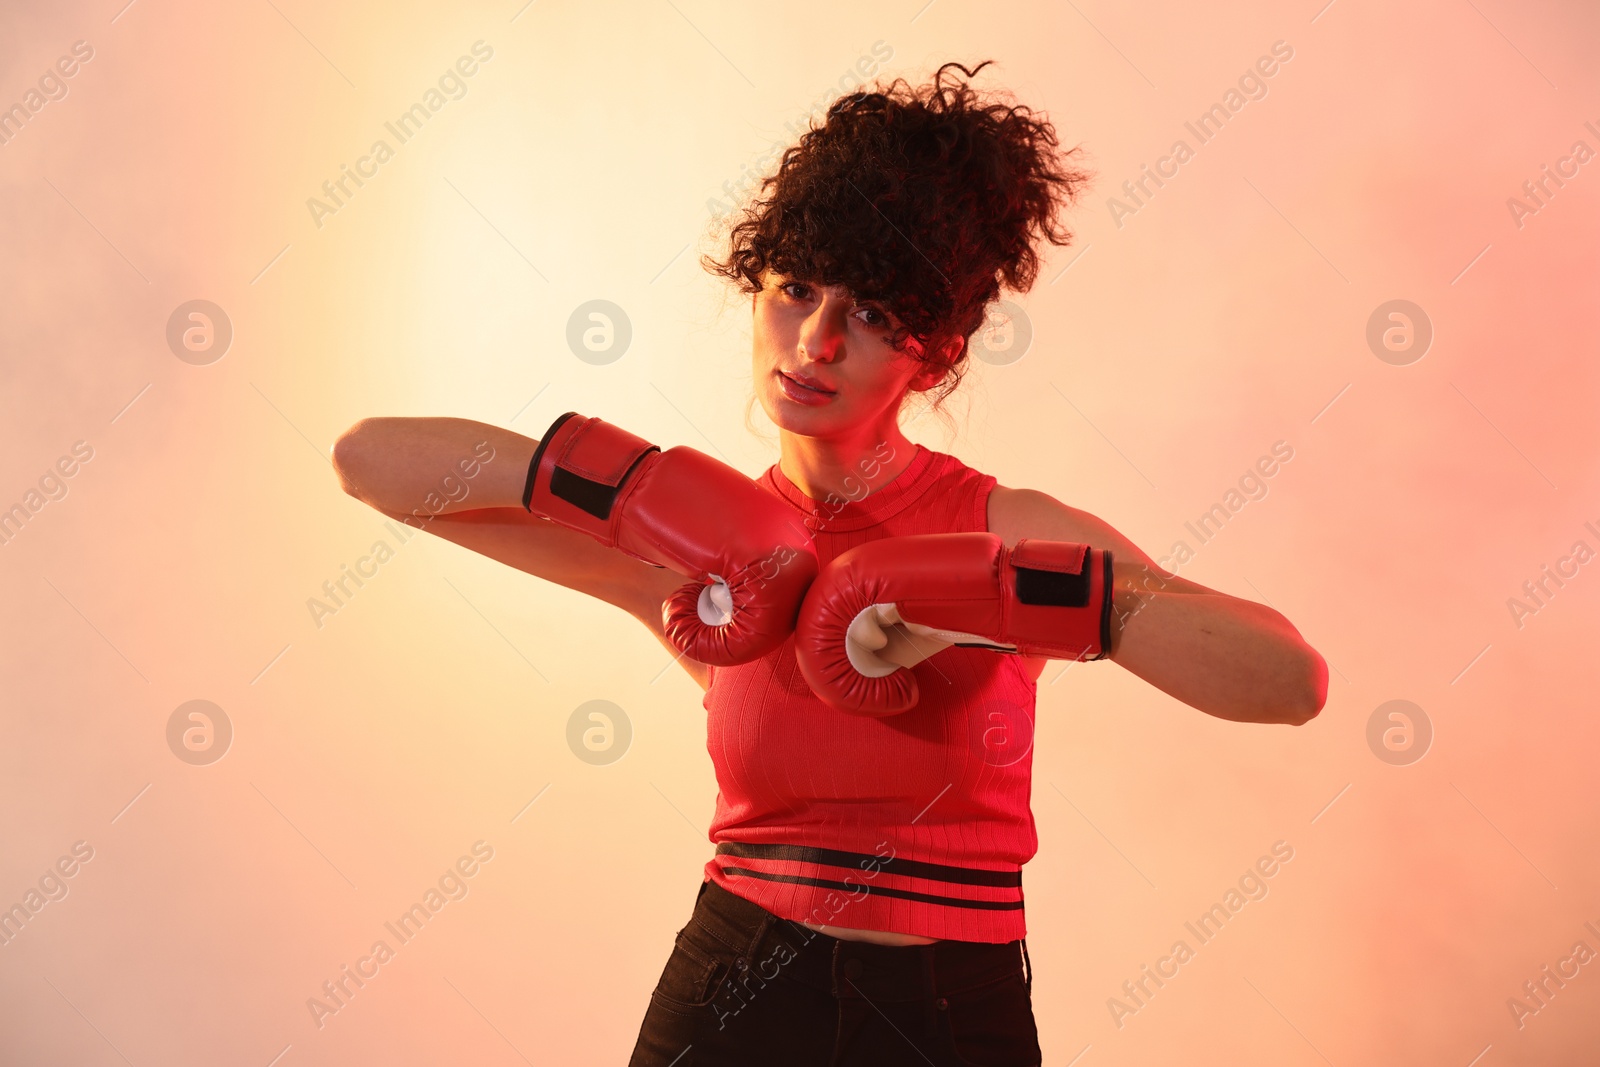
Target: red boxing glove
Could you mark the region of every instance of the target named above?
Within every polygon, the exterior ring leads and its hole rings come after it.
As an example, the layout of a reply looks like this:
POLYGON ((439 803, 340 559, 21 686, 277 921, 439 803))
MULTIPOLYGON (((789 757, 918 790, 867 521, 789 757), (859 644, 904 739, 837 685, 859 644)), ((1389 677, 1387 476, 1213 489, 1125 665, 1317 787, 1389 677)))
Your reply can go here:
POLYGON ((812 540, 789 506, 736 469, 684 445, 662 452, 659 447, 600 419, 569 412, 556 419, 540 440, 531 462, 522 503, 530 512, 595 538, 600 543, 655 566, 669 568, 691 579, 663 604, 664 632, 674 647, 695 660, 717 666, 731 666, 757 659, 782 643, 792 631, 804 593, 819 569, 812 540))
POLYGON ((1083 544, 1024 538, 1008 550, 999 536, 983 531, 885 537, 847 550, 829 562, 806 593, 796 630, 796 656, 801 673, 820 699, 839 710, 876 715, 896 714, 916 705, 919 687, 912 672, 883 660, 849 637, 851 625, 873 606, 893 604, 912 633, 927 635, 962 646, 1062 659, 1100 659, 1110 652, 1112 553, 1083 544))

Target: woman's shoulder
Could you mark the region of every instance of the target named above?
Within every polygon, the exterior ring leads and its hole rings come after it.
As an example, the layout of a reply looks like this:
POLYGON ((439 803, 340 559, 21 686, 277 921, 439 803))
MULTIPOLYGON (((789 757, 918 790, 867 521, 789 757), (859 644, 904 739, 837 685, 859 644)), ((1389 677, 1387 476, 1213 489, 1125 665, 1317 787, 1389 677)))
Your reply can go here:
POLYGON ((1008 545, 1025 536, 1041 537, 1046 529, 1055 529, 1067 509, 1052 497, 1037 490, 1023 487, 1009 487, 996 484, 989 495, 987 506, 988 529, 1001 536, 1008 545))
POLYGON ((920 480, 919 493, 925 507, 946 512, 948 521, 964 528, 982 530, 986 528, 987 499, 998 482, 994 476, 973 467, 952 454, 920 446, 929 452, 930 461, 920 480))
POLYGON ((917 445, 929 454, 930 460, 924 478, 930 481, 940 481, 959 482, 968 481, 977 483, 986 482, 993 483, 997 481, 995 477, 969 464, 954 454, 940 451, 924 445, 917 445))
POLYGON ((989 494, 987 509, 988 530, 999 535, 1008 546, 1025 537, 1052 540, 1068 541, 1115 547, 1123 554, 1139 552, 1102 519, 1090 513, 1066 504, 1049 494, 1035 489, 1001 486, 997 484, 989 494))

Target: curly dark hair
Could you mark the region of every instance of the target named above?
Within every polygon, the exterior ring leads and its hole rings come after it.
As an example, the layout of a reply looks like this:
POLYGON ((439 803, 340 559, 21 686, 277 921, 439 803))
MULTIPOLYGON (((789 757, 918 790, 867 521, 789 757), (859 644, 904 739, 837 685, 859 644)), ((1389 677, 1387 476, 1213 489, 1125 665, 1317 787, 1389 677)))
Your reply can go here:
POLYGON ((767 269, 793 279, 843 287, 858 299, 882 303, 903 323, 889 339, 899 349, 911 335, 923 344, 922 362, 937 360, 939 345, 952 337, 962 338, 934 407, 958 387, 970 337, 983 323, 988 305, 998 297, 1001 284, 1019 293, 1031 288, 1041 263, 1033 245, 1040 236, 1061 247, 1074 235, 1055 218, 1059 210, 1075 200, 1092 175, 1071 165, 1079 147, 1061 153, 1051 122, 1024 106, 987 99, 949 70, 971 79, 992 60, 970 69, 954 61, 941 66, 921 91, 898 77, 887 86, 863 87, 834 101, 820 127, 814 124, 782 156, 775 174, 768 176, 729 232, 729 248, 724 258, 702 257, 703 267, 736 283, 747 295, 759 292, 767 269))

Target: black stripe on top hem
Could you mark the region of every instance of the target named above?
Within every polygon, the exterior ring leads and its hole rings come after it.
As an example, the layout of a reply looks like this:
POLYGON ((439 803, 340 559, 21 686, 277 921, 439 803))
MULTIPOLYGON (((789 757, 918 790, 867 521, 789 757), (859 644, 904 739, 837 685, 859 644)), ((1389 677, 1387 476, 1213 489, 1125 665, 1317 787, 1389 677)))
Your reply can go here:
POLYGON ((756 871, 737 867, 725 866, 720 869, 726 875, 758 878, 764 880, 800 884, 843 891, 853 895, 858 890, 863 890, 869 895, 873 894, 938 905, 983 910, 1021 910, 1024 906, 1023 901, 988 901, 949 897, 881 886, 861 884, 854 885, 831 880, 756 871))
POLYGON ((924 878, 957 884, 1002 887, 1021 887, 1021 871, 1001 871, 961 867, 895 857, 887 858, 871 854, 791 844, 750 844, 735 842, 724 842, 717 845, 716 854, 743 858, 813 863, 819 865, 863 868, 875 865, 885 872, 903 876, 924 878))

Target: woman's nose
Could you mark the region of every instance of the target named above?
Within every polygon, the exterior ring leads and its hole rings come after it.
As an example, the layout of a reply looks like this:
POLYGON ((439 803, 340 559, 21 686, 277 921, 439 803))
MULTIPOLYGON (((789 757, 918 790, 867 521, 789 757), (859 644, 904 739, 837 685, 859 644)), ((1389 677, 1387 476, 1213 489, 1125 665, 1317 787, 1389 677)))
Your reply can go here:
POLYGON ((800 332, 798 348, 801 356, 820 361, 830 361, 835 358, 843 338, 843 323, 835 321, 835 316, 825 308, 819 307, 806 320, 800 332))

